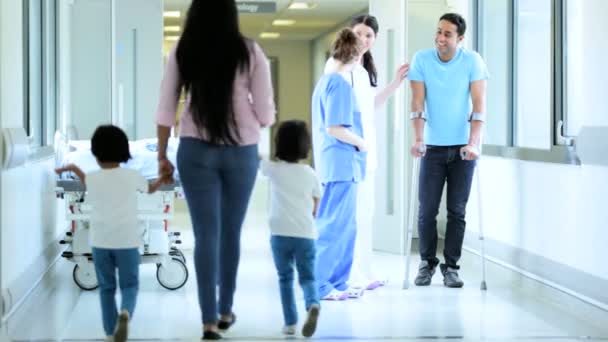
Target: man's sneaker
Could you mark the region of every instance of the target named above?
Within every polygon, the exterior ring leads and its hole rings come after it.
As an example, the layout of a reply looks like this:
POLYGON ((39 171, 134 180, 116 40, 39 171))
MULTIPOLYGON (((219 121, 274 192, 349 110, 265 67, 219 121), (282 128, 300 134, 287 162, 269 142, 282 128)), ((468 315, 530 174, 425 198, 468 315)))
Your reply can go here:
POLYGON ((317 304, 312 304, 309 308, 307 318, 302 328, 302 335, 305 337, 311 337, 314 333, 316 329, 318 318, 320 311, 320 306, 317 304))
POLYGON ((463 281, 459 278, 458 273, 456 269, 449 267, 444 268, 446 269, 442 268, 442 272, 444 277, 444 284, 446 287, 455 288, 460 288, 464 285, 463 281))
POLYGON ((427 286, 431 284, 432 276, 434 275, 435 271, 435 266, 431 266, 427 260, 424 260, 420 263, 417 277, 415 279, 415 285, 420 286, 427 286))
POLYGON ((129 314, 127 310, 122 310, 119 315, 118 318, 114 335, 114 341, 117 342, 124 342, 127 340, 128 336, 128 330, 129 314))
POLYGON ((295 335, 296 331, 296 325, 287 325, 282 328, 282 333, 286 335, 295 335))

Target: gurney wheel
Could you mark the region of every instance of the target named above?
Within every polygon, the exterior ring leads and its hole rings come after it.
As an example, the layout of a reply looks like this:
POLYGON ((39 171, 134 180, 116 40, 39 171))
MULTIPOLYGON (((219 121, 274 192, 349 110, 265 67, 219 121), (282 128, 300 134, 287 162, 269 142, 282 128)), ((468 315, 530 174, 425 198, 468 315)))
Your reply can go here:
POLYGON ((188 270, 184 262, 183 262, 178 258, 172 258, 166 263, 160 264, 157 268, 156 276, 158 281, 160 285, 167 289, 171 290, 175 290, 180 288, 184 286, 187 281, 188 277, 188 270))
POLYGON ((95 290, 98 286, 98 282, 96 277, 95 270, 92 264, 82 267, 76 264, 73 270, 73 279, 77 286, 82 289, 88 291, 95 290))

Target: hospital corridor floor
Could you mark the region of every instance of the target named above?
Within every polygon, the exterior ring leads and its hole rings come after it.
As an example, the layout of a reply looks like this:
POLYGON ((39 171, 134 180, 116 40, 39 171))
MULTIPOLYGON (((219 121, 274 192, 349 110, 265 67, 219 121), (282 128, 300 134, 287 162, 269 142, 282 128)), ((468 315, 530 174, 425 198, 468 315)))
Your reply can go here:
MULTIPOLYGON (((461 290, 443 287, 441 274, 434 275, 432 286, 402 289, 404 263, 398 255, 374 253, 375 273, 388 276, 389 285, 365 293, 361 298, 337 302, 323 302, 318 328, 312 340, 327 341, 471 341, 608 341, 608 313, 561 292, 489 262, 487 278, 488 291, 480 291, 481 272, 478 255, 463 252, 461 275, 466 284, 461 290)), ((234 310, 239 319, 224 337, 228 341, 278 341, 288 339, 280 333, 283 323, 277 278, 269 249, 269 234, 266 224, 267 185, 264 180, 258 180, 243 230, 242 252, 234 310)), ((104 341, 98 291, 81 291, 72 281, 73 264, 60 258, 24 303, 2 328, 11 341, 104 341)), ((156 280, 156 267, 150 263, 141 266, 140 291, 134 317, 130 326, 130 341, 198 341, 202 335, 192 256, 192 235, 185 206, 182 202, 171 225, 181 232, 190 276, 186 286, 176 291, 165 290, 156 280)), ((305 316, 301 291, 296 288, 300 325, 305 316)), ((416 274, 418 259, 415 255, 411 261, 411 280, 416 274)), ((304 339, 299 334, 294 339, 304 339)))

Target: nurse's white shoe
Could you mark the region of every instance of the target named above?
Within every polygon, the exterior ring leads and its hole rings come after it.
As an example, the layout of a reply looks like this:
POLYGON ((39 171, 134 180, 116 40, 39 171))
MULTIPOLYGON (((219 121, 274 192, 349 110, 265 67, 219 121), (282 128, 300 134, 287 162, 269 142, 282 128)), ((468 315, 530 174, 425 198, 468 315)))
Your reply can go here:
POLYGON ((363 294, 365 290, 366 289, 360 288, 349 287, 344 291, 348 296, 348 298, 360 298, 363 294))
POLYGON ((330 293, 329 293, 325 296, 321 298, 321 300, 336 301, 344 300, 348 298, 349 298, 349 296, 345 291, 341 291, 334 289, 332 289, 330 293))

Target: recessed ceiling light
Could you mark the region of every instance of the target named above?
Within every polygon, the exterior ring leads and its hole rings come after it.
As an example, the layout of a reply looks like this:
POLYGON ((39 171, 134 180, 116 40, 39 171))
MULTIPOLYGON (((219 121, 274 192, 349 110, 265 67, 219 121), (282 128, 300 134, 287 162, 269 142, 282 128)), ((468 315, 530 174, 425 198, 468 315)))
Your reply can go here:
POLYGON ((179 38, 179 36, 165 36, 165 40, 170 41, 177 41, 179 38))
POLYGON ((265 39, 276 39, 280 37, 280 33, 276 32, 263 32, 260 34, 260 38, 265 39))
POLYGON ((164 11, 163 16, 166 18, 180 18, 181 16, 181 12, 179 11, 164 11))
POLYGON ((275 19, 277 20, 273 20, 272 25, 277 26, 290 26, 294 25, 296 21, 295 20, 287 19, 275 19))
POLYGON ((288 8, 288 9, 295 10, 308 10, 317 7, 317 3, 313 2, 305 2, 299 1, 295 1, 293 2, 292 2, 288 8))
POLYGON ((181 26, 165 26, 164 29, 165 32, 179 32, 181 28, 179 27, 181 26))

